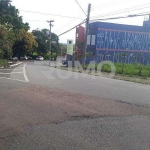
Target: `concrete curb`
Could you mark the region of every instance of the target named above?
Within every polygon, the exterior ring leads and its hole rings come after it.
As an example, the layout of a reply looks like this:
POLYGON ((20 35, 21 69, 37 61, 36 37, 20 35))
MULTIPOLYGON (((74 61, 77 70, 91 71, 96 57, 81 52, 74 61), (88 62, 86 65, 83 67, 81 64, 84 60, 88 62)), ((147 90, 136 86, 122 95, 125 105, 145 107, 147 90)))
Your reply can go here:
POLYGON ((18 63, 11 65, 10 66, 10 67, 14 67, 19 65, 23 63, 24 62, 18 62, 18 63))

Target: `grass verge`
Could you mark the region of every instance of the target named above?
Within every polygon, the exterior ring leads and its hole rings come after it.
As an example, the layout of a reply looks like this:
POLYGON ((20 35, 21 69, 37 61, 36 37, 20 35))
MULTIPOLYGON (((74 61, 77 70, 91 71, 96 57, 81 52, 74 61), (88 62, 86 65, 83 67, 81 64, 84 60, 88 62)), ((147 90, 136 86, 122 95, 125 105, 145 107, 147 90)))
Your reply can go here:
POLYGON ((0 68, 5 67, 9 66, 8 65, 8 61, 4 59, 0 59, 0 68))

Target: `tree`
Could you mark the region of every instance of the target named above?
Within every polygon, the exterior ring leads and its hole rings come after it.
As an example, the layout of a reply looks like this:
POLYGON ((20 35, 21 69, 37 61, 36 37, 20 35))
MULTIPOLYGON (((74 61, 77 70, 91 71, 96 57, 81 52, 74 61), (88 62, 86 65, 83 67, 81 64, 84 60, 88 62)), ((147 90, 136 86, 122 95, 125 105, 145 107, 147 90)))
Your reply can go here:
POLYGON ((11 56, 12 52, 11 50, 14 42, 14 33, 12 31, 8 31, 8 29, 4 26, 0 25, 0 58, 7 58, 11 56))
MULTIPOLYGON (((38 44, 38 46, 35 50, 39 55, 46 54, 49 52, 49 37, 48 33, 49 35, 49 30, 47 29, 43 29, 41 30, 33 30, 32 32, 36 41, 38 44)), ((52 52, 57 52, 58 46, 57 44, 59 39, 57 35, 53 33, 52 34, 52 52)))
POLYGON ((33 34, 29 32, 27 32, 23 29, 21 30, 19 30, 21 31, 17 34, 18 38, 16 38, 15 44, 13 46, 13 53, 14 55, 19 57, 27 54, 31 54, 32 53, 34 49, 38 47, 38 45, 34 38, 33 34))
POLYGON ((17 8, 16 10, 16 7, 11 5, 11 1, 9 0, 0 0, 0 37, 0 56, 3 58, 7 58, 11 56, 12 54, 12 49, 13 47, 13 52, 16 53, 18 52, 18 48, 20 44, 21 49, 19 51, 25 52, 27 49, 31 48, 32 51, 32 46, 35 46, 36 48, 37 44, 31 34, 27 32, 29 29, 29 24, 27 23, 23 23, 22 18, 23 17, 19 16, 19 12, 17 8), (31 41, 31 42, 27 40, 30 39, 31 41))
POLYGON ((0 23, 1 25, 5 25, 10 26, 10 28, 15 30, 18 29, 22 29, 22 28, 26 30, 27 32, 29 29, 30 28, 28 23, 23 23, 22 18, 23 17, 19 16, 19 12, 17 8, 16 10, 16 7, 11 5, 11 1, 9 0, 0 0, 0 23))

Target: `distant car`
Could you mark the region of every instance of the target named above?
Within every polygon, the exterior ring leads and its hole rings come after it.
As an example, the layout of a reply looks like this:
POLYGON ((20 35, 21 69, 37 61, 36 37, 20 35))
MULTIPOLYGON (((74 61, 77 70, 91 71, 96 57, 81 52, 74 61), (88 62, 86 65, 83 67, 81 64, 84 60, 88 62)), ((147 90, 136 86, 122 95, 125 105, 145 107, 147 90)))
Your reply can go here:
POLYGON ((32 60, 32 57, 28 56, 27 57, 28 60, 32 60))
POLYGON ((22 60, 27 60, 28 59, 27 56, 24 56, 19 58, 22 60))
POLYGON ((16 57, 12 57, 12 60, 18 60, 18 58, 16 57))
POLYGON ((43 61, 45 59, 41 56, 39 56, 35 59, 38 60, 43 61))

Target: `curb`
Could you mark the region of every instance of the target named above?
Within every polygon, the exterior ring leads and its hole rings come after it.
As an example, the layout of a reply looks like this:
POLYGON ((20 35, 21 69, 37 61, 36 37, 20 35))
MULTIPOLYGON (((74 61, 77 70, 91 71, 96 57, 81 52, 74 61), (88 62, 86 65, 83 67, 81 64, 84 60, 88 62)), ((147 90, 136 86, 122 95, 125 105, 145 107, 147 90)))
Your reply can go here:
POLYGON ((14 67, 19 65, 23 63, 24 62, 18 62, 18 63, 11 65, 10 66, 10 67, 14 67))

